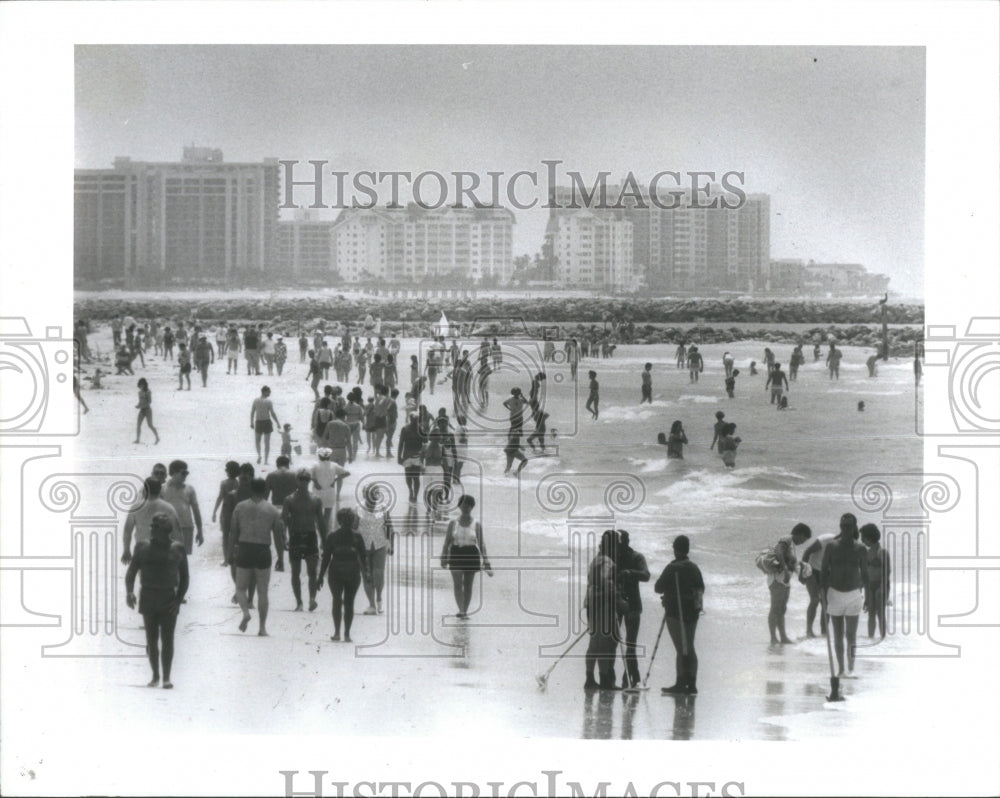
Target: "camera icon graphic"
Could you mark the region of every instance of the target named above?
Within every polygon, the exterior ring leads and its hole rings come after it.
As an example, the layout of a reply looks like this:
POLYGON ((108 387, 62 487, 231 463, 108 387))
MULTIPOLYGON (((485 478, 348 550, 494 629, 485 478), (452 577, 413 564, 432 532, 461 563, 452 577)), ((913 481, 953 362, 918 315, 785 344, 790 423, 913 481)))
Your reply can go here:
POLYGON ((951 435, 996 435, 1000 430, 1000 404, 996 401, 1000 393, 1000 317, 974 317, 969 321, 965 334, 960 337, 954 325, 927 325, 924 346, 927 369, 947 369, 947 413, 921 414, 918 405, 916 420, 918 434, 928 436, 951 435), (934 422, 935 428, 927 429, 928 422, 934 422))
POLYGON ((46 326, 44 338, 34 336, 26 319, 22 317, 0 317, 0 371, 4 387, 0 394, 0 435, 48 437, 76 435, 79 431, 79 409, 73 400, 72 383, 76 359, 75 342, 62 336, 62 327, 46 326))

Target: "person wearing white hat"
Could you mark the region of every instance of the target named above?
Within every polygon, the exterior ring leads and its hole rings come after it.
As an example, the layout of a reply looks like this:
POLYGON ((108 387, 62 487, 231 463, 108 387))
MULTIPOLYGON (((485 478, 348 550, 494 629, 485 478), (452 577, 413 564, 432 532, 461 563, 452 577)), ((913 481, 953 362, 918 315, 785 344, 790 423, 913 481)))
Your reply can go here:
POLYGON ((331 532, 330 523, 334 511, 338 504, 343 479, 350 476, 350 471, 332 460, 332 450, 324 447, 317 450, 319 461, 310 471, 314 487, 314 493, 320 500, 322 504, 325 527, 324 534, 331 532))

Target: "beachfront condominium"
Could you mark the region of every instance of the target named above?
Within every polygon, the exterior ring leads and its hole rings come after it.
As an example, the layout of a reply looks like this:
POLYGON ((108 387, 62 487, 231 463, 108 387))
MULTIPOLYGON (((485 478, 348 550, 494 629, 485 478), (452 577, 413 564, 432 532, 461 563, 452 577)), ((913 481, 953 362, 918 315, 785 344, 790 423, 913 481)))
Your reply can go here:
POLYGON ((277 260, 279 273, 294 278, 331 279, 334 259, 332 229, 334 220, 321 218, 316 210, 305 208, 294 209, 293 218, 279 220, 277 227, 277 260))
POLYGON ((407 206, 383 206, 369 209, 349 208, 342 210, 332 227, 333 268, 339 281, 348 284, 375 281, 391 284, 503 284, 510 279, 513 266, 512 246, 514 214, 503 207, 481 206, 472 207, 448 206, 431 210, 410 202, 407 206))
POLYGON ((180 162, 146 162, 118 156, 111 169, 76 169, 74 192, 74 278, 83 282, 124 285, 198 282, 239 283, 258 280, 275 264, 279 193, 278 160, 272 159, 249 163, 226 163, 221 150, 193 146, 184 148, 180 162))
POLYGON ((609 210, 581 208, 563 210, 550 216, 546 232, 546 248, 552 260, 552 277, 555 284, 563 288, 580 288, 619 292, 636 291, 638 287, 633 269, 632 254, 633 246, 631 222, 619 219, 609 210))
MULTIPOLYGON (((605 221, 609 218, 631 223, 631 284, 656 292, 705 293, 745 292, 765 289, 770 261, 770 197, 765 194, 749 194, 738 208, 724 208, 718 185, 709 186, 709 194, 694 201, 689 190, 658 194, 659 205, 652 201, 647 188, 641 186, 636 193, 621 192, 621 186, 608 184, 603 193, 595 191, 589 197, 573 187, 556 187, 550 195, 548 242, 564 216, 586 208, 605 221), (718 207, 698 207, 714 202, 718 207)), ((554 253, 560 258, 566 257, 564 240, 562 251, 554 253)), ((572 274, 575 267, 571 264, 562 273, 572 274)), ((734 196, 727 196, 727 203, 734 204, 734 196)))

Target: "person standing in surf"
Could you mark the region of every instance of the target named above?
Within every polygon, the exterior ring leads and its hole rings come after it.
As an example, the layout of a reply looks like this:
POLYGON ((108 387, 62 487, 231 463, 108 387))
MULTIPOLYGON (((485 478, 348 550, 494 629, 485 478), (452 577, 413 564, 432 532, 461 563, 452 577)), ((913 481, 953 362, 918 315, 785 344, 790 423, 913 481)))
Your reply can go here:
POLYGON ((470 494, 464 494, 458 501, 459 517, 449 522, 446 532, 441 555, 441 567, 451 571, 455 601, 458 611, 455 616, 460 619, 467 619, 476 575, 482 569, 491 577, 493 572, 487 555, 482 528, 479 522, 473 519, 472 511, 475 506, 475 500, 470 494))
POLYGON ((718 450, 726 467, 730 469, 735 468, 736 449, 741 442, 741 438, 735 435, 736 429, 736 424, 732 423, 727 423, 724 428, 718 443, 718 450))
POLYGON ((618 549, 618 538, 615 530, 606 530, 602 536, 597 553, 588 565, 587 584, 584 606, 587 616, 589 639, 585 660, 585 689, 616 690, 615 663, 617 646, 621 638, 619 633, 618 616, 628 608, 621 594, 621 584, 617 574, 616 561, 618 549), (598 672, 599 681, 594 679, 595 666, 598 672))
POLYGON ((769 369, 768 376, 765 386, 765 390, 771 387, 771 404, 777 403, 780 408, 783 391, 788 390, 789 386, 787 378, 782 369, 780 363, 774 362, 769 369))
POLYGON ((860 614, 864 605, 863 588, 867 579, 867 550, 857 539, 859 534, 856 517, 849 512, 840 518, 840 534, 825 547, 820 577, 821 589, 825 596, 826 611, 831 622, 840 677, 853 677, 857 630, 860 614), (845 669, 845 638, 847 647, 845 669))
POLYGON ((796 572, 798 565, 794 548, 801 545, 812 536, 811 530, 806 524, 798 523, 793 528, 790 535, 779 539, 773 550, 777 557, 775 567, 766 571, 767 584, 770 594, 770 607, 768 617, 768 624, 771 645, 788 644, 793 642, 786 633, 785 619, 790 591, 791 576, 796 572))
POLYGON ((642 608, 639 582, 649 582, 650 574, 645 557, 630 546, 630 536, 628 531, 620 530, 619 535, 620 542, 617 562, 619 580, 621 584, 623 597, 629 606, 624 615, 625 637, 624 670, 622 688, 638 686, 641 679, 636 653, 636 647, 641 618, 642 608))
POLYGON ((698 350, 697 346, 692 346, 688 353, 687 361, 689 373, 689 383, 697 383, 700 375, 704 368, 704 362, 702 356, 698 350))
POLYGON ((666 626, 676 651, 676 679, 673 685, 663 688, 661 692, 667 694, 697 694, 698 658, 694 647, 697 624, 702 611, 705 586, 699 567, 689 559, 690 542, 686 535, 678 535, 673 542, 674 560, 666 566, 654 585, 654 591, 662 596, 666 626))
POLYGON ((681 420, 675 420, 672 424, 670 431, 669 436, 665 436, 661 431, 658 436, 658 442, 662 445, 666 445, 668 459, 683 459, 683 446, 687 444, 688 440, 684 431, 681 420))
POLYGON ((594 421, 598 420, 599 412, 599 384, 597 380, 597 375, 596 371, 591 370, 588 372, 589 382, 589 389, 588 398, 585 404, 585 408, 591 415, 594 421))
POLYGON ((641 375, 641 398, 639 404, 646 403, 652 404, 652 388, 651 375, 652 363, 647 362, 641 375))
POLYGON ((860 530, 861 541, 867 547, 867 577, 865 585, 865 609, 868 614, 868 638, 874 638, 877 622, 880 638, 884 639, 886 634, 886 609, 890 586, 891 568, 889 554, 880 544, 881 532, 875 524, 864 524, 860 530))

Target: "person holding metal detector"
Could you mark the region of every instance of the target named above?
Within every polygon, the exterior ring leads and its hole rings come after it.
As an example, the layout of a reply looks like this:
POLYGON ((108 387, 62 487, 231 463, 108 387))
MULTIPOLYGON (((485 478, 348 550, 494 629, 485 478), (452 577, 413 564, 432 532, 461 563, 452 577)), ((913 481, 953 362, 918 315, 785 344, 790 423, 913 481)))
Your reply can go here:
POLYGON ((833 696, 837 696, 837 683, 840 678, 853 678, 854 658, 859 617, 864 605, 863 587, 867 577, 867 549, 858 540, 859 532, 856 517, 850 513, 845 513, 840 520, 840 535, 827 545, 824 552, 820 578, 821 594, 824 600, 824 610, 831 620, 839 674, 834 678, 831 668, 831 683, 833 687, 833 696), (844 653, 845 637, 847 646, 847 668, 845 673, 844 653))
POLYGON ((636 687, 641 679, 636 654, 636 645, 641 619, 642 605, 639 587, 639 582, 649 582, 650 573, 644 556, 630 547, 630 538, 628 530, 619 530, 618 565, 618 576, 621 583, 623 596, 629 607, 624 614, 625 636, 624 662, 625 668, 622 683, 623 689, 636 687))
POLYGON ((602 536, 598 551, 588 567, 587 590, 584 604, 587 614, 588 630, 590 638, 585 660, 586 672, 585 689, 617 690, 614 668, 616 656, 616 647, 621 639, 617 618, 628 610, 621 591, 621 583, 616 564, 619 551, 618 534, 613 530, 606 530, 602 536), (595 665, 599 673, 599 682, 594 679, 595 665))
POLYGON ((679 695, 695 695, 698 663, 694 647, 695 629, 702 610, 705 585, 699 568, 688 557, 690 542, 686 535, 678 535, 673 542, 675 559, 667 565, 654 585, 655 592, 662 595, 662 602, 665 612, 665 623, 677 652, 675 684, 661 689, 662 694, 679 695))

